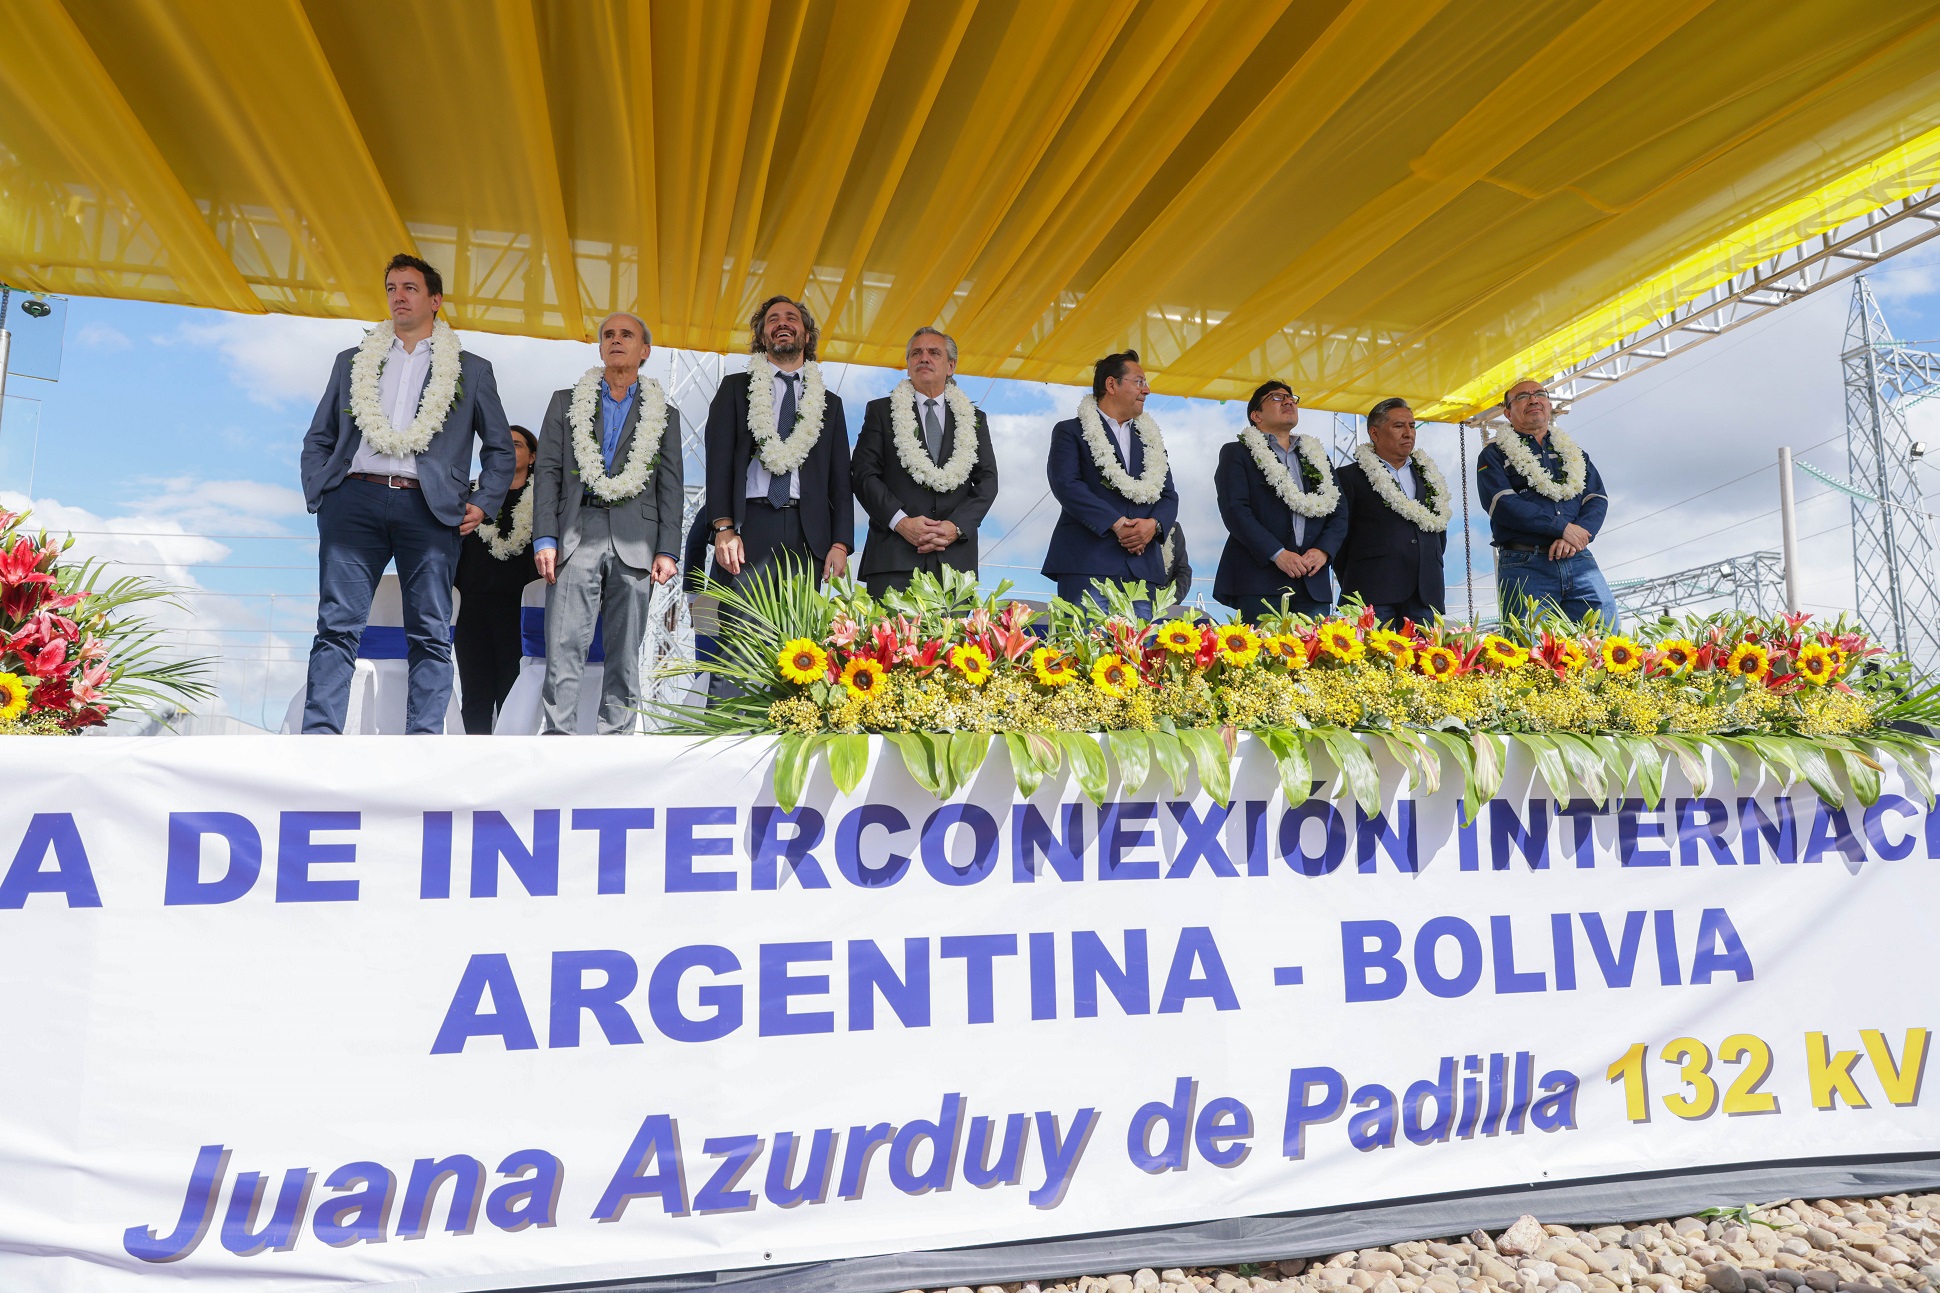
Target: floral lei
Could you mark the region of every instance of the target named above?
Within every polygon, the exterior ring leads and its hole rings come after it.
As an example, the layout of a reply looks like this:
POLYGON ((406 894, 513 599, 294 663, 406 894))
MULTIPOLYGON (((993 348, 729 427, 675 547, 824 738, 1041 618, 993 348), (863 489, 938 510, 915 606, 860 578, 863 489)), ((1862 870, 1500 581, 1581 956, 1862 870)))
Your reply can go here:
POLYGON ((890 393, 892 437, 899 462, 918 484, 936 493, 948 493, 962 486, 977 462, 976 408, 954 383, 947 384, 942 397, 954 418, 957 428, 956 441, 950 457, 940 465, 933 461, 918 435, 916 415, 917 394, 911 382, 903 380, 890 393))
POLYGON ((654 473, 667 417, 665 394, 657 382, 649 378, 639 377, 636 396, 641 402, 633 440, 623 469, 618 476, 607 476, 602 447, 592 430, 604 368, 594 367, 585 372, 574 387, 569 413, 574 458, 583 485, 608 503, 622 502, 639 494, 654 473))
POLYGON ((494 519, 481 522, 476 531, 493 557, 501 561, 509 560, 523 552, 531 541, 534 509, 533 479, 529 476, 526 485, 521 488, 518 499, 513 508, 510 531, 502 536, 494 519))
POLYGON ((1584 491, 1587 473, 1584 455, 1574 440, 1562 428, 1551 425, 1548 442, 1562 460, 1564 475, 1560 479, 1553 477, 1537 458, 1530 447, 1529 438, 1517 431, 1495 441, 1502 449, 1508 464, 1540 494, 1554 501, 1573 499, 1584 491))
POLYGON ((1371 443, 1363 442, 1355 450, 1356 461, 1375 492, 1387 506, 1425 532, 1440 533, 1446 530, 1453 513, 1445 480, 1434 461, 1424 450, 1416 449, 1411 458, 1420 476, 1425 498, 1421 500, 1410 499, 1402 493, 1386 462, 1377 455, 1371 443))
POLYGON ((381 372, 395 338, 395 325, 389 320, 379 323, 365 336, 351 362, 350 410, 366 444, 382 456, 411 457, 423 453, 442 426, 457 396, 461 370, 462 347, 454 331, 441 319, 435 319, 430 339, 432 365, 413 421, 403 429, 394 428, 383 407, 380 388, 381 372))
POLYGON ((1121 466, 1110 442, 1094 397, 1086 394, 1080 402, 1078 416, 1085 442, 1106 485, 1130 501, 1143 504, 1155 503, 1161 497, 1169 466, 1160 427, 1150 414, 1142 413, 1133 421, 1144 452, 1144 470, 1140 477, 1134 478, 1121 466))
POLYGON ((1341 495, 1320 442, 1311 435, 1298 435, 1293 439, 1302 460, 1302 482, 1296 482, 1288 468, 1275 453, 1258 427, 1250 424, 1239 433, 1256 464, 1282 500, 1295 513, 1310 519, 1330 515, 1338 505, 1341 495), (1303 482, 1312 480, 1318 487, 1308 493, 1303 487, 1303 482))
POLYGON ((816 361, 807 361, 802 368, 804 390, 798 402, 796 423, 786 440, 777 434, 773 387, 774 367, 762 354, 754 354, 749 363, 749 429, 754 439, 757 455, 764 468, 773 475, 783 475, 799 470, 818 441, 822 431, 827 393, 816 361))

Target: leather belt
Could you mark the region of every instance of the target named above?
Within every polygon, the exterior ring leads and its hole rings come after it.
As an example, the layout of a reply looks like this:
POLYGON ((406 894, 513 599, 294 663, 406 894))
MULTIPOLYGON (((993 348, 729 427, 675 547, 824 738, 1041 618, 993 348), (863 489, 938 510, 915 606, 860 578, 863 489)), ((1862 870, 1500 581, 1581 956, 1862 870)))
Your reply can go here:
POLYGON ((348 478, 384 485, 393 489, 420 490, 419 480, 413 477, 362 472, 349 472, 348 478))
POLYGON ((609 510, 613 505, 592 491, 583 491, 580 502, 582 507, 603 510, 609 510))
POLYGON ((1541 555, 1546 555, 1547 549, 1539 546, 1520 544, 1502 543, 1496 545, 1500 551, 1541 555))
POLYGON ((799 507, 799 499, 791 499, 788 503, 781 505, 772 504, 765 496, 748 496, 745 502, 750 505, 758 505, 775 511, 795 509, 799 507))

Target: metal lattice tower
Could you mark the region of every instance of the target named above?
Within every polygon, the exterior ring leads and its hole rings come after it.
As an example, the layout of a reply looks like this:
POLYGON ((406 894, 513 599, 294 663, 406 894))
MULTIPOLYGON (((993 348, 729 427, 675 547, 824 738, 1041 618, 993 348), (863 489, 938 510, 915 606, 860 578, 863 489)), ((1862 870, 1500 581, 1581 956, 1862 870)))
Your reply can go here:
POLYGON ((1689 606, 1729 598, 1735 611, 1775 618, 1786 611, 1782 555, 1774 551, 1762 551, 1733 557, 1663 576, 1611 582, 1611 590, 1626 621, 1652 618, 1689 606))
POLYGON ((1856 280, 1842 359, 1846 397, 1848 472, 1851 485, 1875 497, 1854 497, 1850 503, 1857 611, 1871 632, 1929 674, 1940 668, 1940 584, 1935 578, 1932 528, 1914 471, 1914 444, 1905 417, 1906 408, 1940 380, 1940 362, 1932 355, 1900 345, 1894 338, 1863 275, 1856 280))

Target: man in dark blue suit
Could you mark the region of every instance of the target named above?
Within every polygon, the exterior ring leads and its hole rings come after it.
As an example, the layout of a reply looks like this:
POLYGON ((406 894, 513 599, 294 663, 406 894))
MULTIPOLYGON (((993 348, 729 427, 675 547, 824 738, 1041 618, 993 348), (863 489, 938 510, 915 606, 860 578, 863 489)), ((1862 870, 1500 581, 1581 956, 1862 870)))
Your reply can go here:
POLYGON ((1332 609, 1333 593, 1328 566, 1347 534, 1347 516, 1325 450, 1314 437, 1293 434, 1298 422, 1298 398, 1284 382, 1268 381, 1255 390, 1247 405, 1248 428, 1237 441, 1222 446, 1215 474, 1217 501, 1229 535, 1215 575, 1214 597, 1249 621, 1278 610, 1284 597, 1294 613, 1322 616, 1332 609))
POLYGON ((415 256, 400 254, 389 263, 384 280, 391 318, 373 329, 364 342, 339 354, 301 450, 301 477, 308 507, 318 518, 320 578, 317 630, 309 660, 304 733, 342 733, 358 649, 376 587, 387 564, 395 560, 401 585, 409 675, 405 726, 410 733, 442 733, 452 690, 452 591, 462 538, 500 509, 515 469, 515 453, 489 361, 463 351, 453 330, 436 316, 443 298, 439 271, 415 256), (473 439, 479 440, 477 492, 471 487, 473 439))
MULTIPOLYGON (((1059 598, 1076 603, 1087 597, 1103 608, 1102 582, 1142 581, 1154 592, 1167 582, 1160 541, 1177 519, 1178 501, 1158 422, 1143 412, 1149 388, 1135 350, 1105 356, 1094 365, 1093 393, 1080 402, 1079 416, 1054 425, 1046 467, 1051 491, 1062 507, 1041 571, 1055 580, 1059 598)), ((1138 614, 1150 618, 1151 602, 1140 601, 1138 614)))
POLYGON ((1443 562, 1452 505, 1447 484, 1431 458, 1416 449, 1417 421, 1405 400, 1390 397, 1376 404, 1367 416, 1368 442, 1358 447, 1354 462, 1340 468, 1337 474, 1349 523, 1347 539, 1337 552, 1336 566, 1343 596, 1356 595, 1392 629, 1407 621, 1429 626, 1443 613, 1445 597, 1443 562))

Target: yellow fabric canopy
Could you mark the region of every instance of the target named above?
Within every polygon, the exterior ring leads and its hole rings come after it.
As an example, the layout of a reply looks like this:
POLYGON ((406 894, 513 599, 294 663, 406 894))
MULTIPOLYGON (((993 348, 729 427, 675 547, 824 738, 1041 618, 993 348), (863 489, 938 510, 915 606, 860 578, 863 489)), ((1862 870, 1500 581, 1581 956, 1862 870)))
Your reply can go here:
POLYGON ((964 373, 1081 382, 1097 354, 1136 346, 1162 392, 1232 398, 1269 376, 1288 379, 1310 404, 1355 410, 1397 393, 1438 419, 1486 408, 1510 377, 1553 372, 1745 267, 1863 211, 1940 181, 1940 2, 1734 0, 254 0, 0 0, 0 279, 19 287, 262 312, 380 318, 382 261, 413 248, 446 273, 448 314, 459 327, 583 339, 610 309, 640 313, 664 345, 744 349, 748 314, 766 293, 802 294, 823 321, 823 357, 898 366, 910 331, 933 322, 957 336, 964 373))

